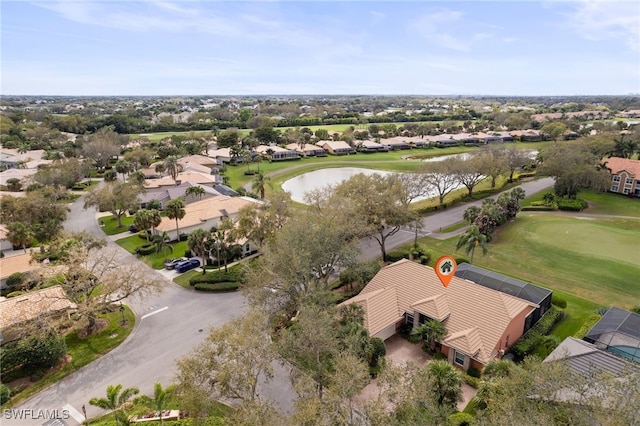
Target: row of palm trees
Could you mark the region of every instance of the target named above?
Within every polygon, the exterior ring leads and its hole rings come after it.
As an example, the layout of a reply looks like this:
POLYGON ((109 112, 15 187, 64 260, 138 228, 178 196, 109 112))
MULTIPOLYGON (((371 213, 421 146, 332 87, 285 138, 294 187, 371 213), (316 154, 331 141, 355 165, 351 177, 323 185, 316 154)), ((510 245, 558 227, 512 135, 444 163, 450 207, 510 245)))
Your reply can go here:
MULTIPOLYGON (((109 385, 106 389, 106 397, 95 397, 90 399, 89 404, 113 412, 117 426, 121 424, 125 425, 129 424, 129 420, 126 414, 126 410, 130 402, 131 398, 139 394, 139 389, 135 387, 127 388, 123 389, 123 385, 120 384, 116 385, 109 385)), ((143 405, 155 411, 159 412, 159 421, 163 425, 163 413, 167 408, 175 391, 175 386, 170 386, 163 388, 161 383, 157 382, 154 386, 154 396, 142 395, 134 399, 134 403, 143 405)))

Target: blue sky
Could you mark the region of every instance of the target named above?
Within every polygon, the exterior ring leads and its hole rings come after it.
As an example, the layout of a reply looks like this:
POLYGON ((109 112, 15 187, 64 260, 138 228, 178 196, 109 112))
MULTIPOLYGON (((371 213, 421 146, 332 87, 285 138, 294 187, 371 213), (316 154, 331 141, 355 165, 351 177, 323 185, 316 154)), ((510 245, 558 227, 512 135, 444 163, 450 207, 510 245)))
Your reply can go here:
POLYGON ((444 1, 347 1, 268 1, 254 2, 184 1, 162 2, 140 1, 1 1, 1 95, 232 95, 255 94, 350 94, 571 95, 640 93, 640 1, 444 1))

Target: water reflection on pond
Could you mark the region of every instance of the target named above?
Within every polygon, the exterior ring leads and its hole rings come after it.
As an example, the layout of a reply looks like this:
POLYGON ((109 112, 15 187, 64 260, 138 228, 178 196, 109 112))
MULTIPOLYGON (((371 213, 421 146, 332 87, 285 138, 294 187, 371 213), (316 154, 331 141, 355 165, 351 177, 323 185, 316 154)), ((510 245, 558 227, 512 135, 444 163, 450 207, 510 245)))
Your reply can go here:
POLYGON ((304 197, 306 192, 325 187, 329 185, 335 185, 349 179, 356 174, 362 173, 366 175, 372 175, 376 173, 382 175, 387 175, 391 172, 361 168, 351 167, 343 167, 339 168, 332 168, 320 169, 297 176, 284 182, 282 188, 291 194, 292 200, 299 202, 304 203, 304 197))

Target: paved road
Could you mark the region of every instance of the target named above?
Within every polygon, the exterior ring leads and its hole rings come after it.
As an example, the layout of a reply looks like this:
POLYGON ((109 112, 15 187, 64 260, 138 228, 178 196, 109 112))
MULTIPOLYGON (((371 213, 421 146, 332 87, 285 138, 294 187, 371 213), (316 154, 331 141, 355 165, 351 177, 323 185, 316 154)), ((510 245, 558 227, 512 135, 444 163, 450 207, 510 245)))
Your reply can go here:
MULTIPOLYGON (((137 315, 136 327, 124 343, 103 357, 22 403, 16 408, 38 410, 70 410, 73 416, 63 421, 70 425, 79 425, 81 420, 81 406, 85 404, 88 417, 100 415, 103 411, 87 403, 92 396, 104 396, 107 384, 122 384, 126 387, 138 386, 142 393, 152 394, 154 382, 159 381, 166 385, 172 382, 176 360, 184 356, 195 346, 203 341, 210 327, 219 326, 244 313, 247 309, 245 300, 240 293, 210 294, 195 293, 172 283, 167 279, 167 285, 163 293, 143 301, 131 300, 127 302, 137 315)), ((96 212, 92 209, 82 210, 82 200, 77 200, 71 207, 71 212, 65 228, 71 231, 86 231, 96 235, 104 236, 95 219, 96 212)), ((286 411, 292 407, 294 393, 290 386, 287 372, 282 370, 262 392, 286 411)), ((0 422, 4 426, 42 425, 46 420, 8 420, 5 415, 0 422)), ((140 262, 135 257, 122 250, 122 262, 140 262)), ((110 246, 118 247, 113 241, 107 240, 110 246)), ((149 273, 160 274, 150 268, 149 273)))
MULTIPOLYGON (((138 321, 134 330, 125 342, 113 351, 19 405, 17 409, 48 410, 70 410, 72 416, 64 421, 69 425, 78 425, 81 420, 81 406, 85 405, 89 418, 104 412, 89 405, 88 400, 94 396, 103 396, 108 384, 122 384, 126 387, 138 386, 142 393, 151 394, 153 383, 159 381, 166 385, 172 382, 175 361, 185 355, 195 346, 203 341, 209 327, 222 325, 231 319, 240 316, 247 309, 244 298, 238 293, 214 294, 196 294, 172 283, 168 280, 164 293, 142 301, 132 300, 128 302, 137 315, 138 321)), ((79 199, 71 205, 71 212, 65 228, 71 231, 85 231, 100 236, 104 236, 95 219, 96 213, 94 209, 82 210, 83 200, 79 199)), ((273 400, 284 410, 290 410, 295 395, 290 386, 287 371, 280 367, 277 375, 262 392, 273 400)), ((468 204, 430 215, 424 219, 421 235, 427 235, 460 221, 468 204)), ((413 231, 404 229, 388 239, 387 246, 388 251, 412 241, 414 237, 413 231)), ((374 259, 380 256, 379 245, 369 238, 361 243, 363 259, 374 259)), ((544 190, 554 183, 550 178, 525 183, 521 185, 528 195, 544 190)), ((43 425, 44 420, 10 420, 3 418, 1 424, 9 426, 43 425)), ((122 262, 139 262, 135 257, 122 250, 122 262)), ((107 239, 109 246, 118 247, 111 239, 107 239)), ((149 273, 154 273, 164 275, 149 268, 149 273)))
MULTIPOLYGON (((422 227, 418 232, 419 236, 427 236, 440 237, 439 233, 442 229, 460 222, 463 220, 463 215, 465 210, 472 205, 481 205, 483 200, 478 200, 434 213, 422 219, 422 227)), ((387 239, 386 246, 387 252, 409 243, 412 243, 415 237, 415 231, 408 227, 402 229, 397 233, 387 239)), ((381 256, 380 246, 374 238, 363 239, 360 245, 361 251, 360 260, 374 260, 381 256)), ((536 180, 523 183, 519 186, 525 190, 526 196, 530 196, 537 193, 545 190, 553 186, 554 182, 553 178, 543 178, 536 180)), ((499 194, 490 197, 497 198, 499 194)), ((447 238, 452 235, 448 233, 447 238)))

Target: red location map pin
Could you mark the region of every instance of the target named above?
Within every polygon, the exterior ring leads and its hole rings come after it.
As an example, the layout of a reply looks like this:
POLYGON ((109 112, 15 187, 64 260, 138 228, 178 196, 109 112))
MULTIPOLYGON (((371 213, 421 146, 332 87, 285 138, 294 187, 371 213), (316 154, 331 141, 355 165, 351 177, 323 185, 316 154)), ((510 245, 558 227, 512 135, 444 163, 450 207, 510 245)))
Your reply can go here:
POLYGON ((454 258, 446 255, 441 257, 436 261, 434 269, 438 277, 442 283, 445 288, 448 286, 451 280, 454 275, 457 268, 457 264, 454 258))

